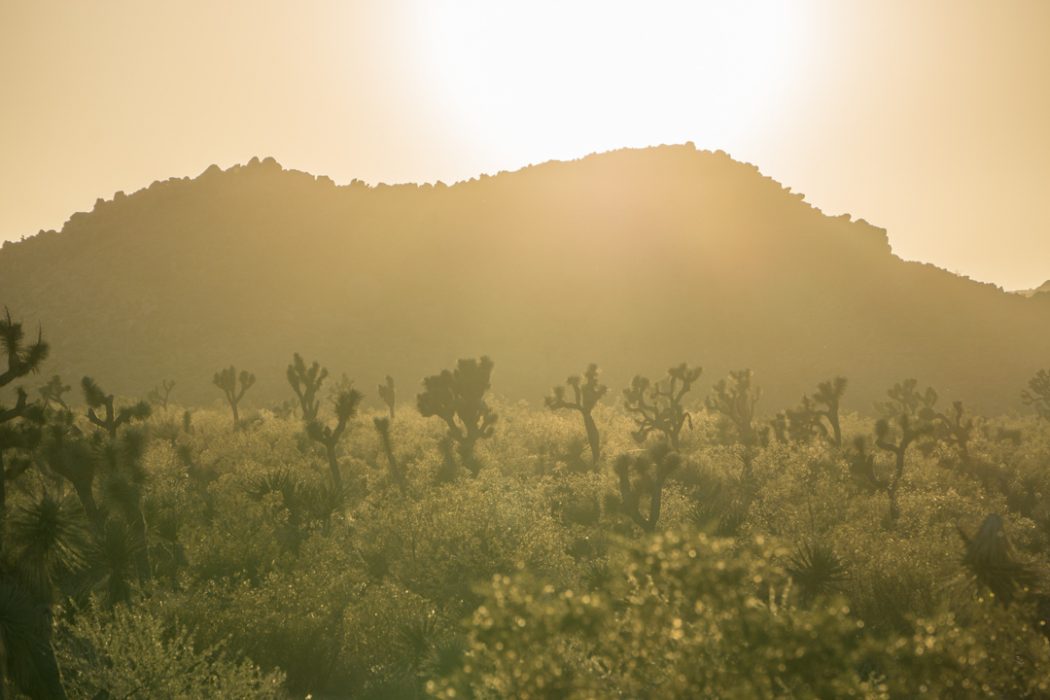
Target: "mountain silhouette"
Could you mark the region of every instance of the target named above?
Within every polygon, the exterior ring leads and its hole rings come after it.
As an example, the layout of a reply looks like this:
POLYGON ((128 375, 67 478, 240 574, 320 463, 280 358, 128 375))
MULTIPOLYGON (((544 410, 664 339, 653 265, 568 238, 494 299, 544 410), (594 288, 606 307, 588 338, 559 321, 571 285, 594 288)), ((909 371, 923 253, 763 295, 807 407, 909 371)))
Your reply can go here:
POLYGON ((655 376, 682 360, 705 367, 700 393, 731 369, 751 367, 765 393, 759 409, 772 414, 834 374, 851 379, 845 407, 867 412, 893 382, 911 376, 982 411, 1019 410, 1018 393, 1035 370, 1050 364, 1050 302, 1025 297, 893 255, 885 231, 848 215, 829 217, 754 167, 688 144, 607 152, 568 162, 552 162, 454 184, 347 185, 282 167, 271 158, 223 170, 214 165, 195 178, 171 179, 73 215, 63 228, 5 244, 0 252, 0 302, 29 325, 41 324, 53 350, 45 370, 73 381, 86 373, 116 392, 139 397, 163 379, 175 379, 179 402, 210 402, 219 398, 210 377, 232 363, 256 373, 259 382, 249 398, 258 404, 290 397, 283 370, 296 350, 369 388, 391 373, 408 401, 421 377, 452 365, 458 357, 489 355, 495 360, 494 390, 508 397, 537 399, 551 386, 596 361, 611 387, 624 387, 635 373, 655 376))

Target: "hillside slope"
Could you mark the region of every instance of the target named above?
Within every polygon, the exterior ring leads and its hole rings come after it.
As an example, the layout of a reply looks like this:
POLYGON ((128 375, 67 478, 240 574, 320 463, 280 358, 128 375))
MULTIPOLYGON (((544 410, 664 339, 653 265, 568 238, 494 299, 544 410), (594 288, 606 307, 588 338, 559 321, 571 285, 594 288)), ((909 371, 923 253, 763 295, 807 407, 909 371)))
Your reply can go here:
POLYGON ((459 356, 491 355, 496 363, 495 390, 509 397, 536 399, 551 385, 596 360, 615 389, 636 373, 655 375, 680 360, 705 366, 702 390, 731 368, 752 367, 767 392, 761 408, 772 413, 834 373, 851 378, 847 407, 866 411, 891 382, 910 376, 988 412, 1018 409, 1018 392, 1037 368, 1050 365, 1050 305, 893 256, 884 231, 848 217, 828 217, 751 166, 687 145, 610 152, 571 162, 554 162, 449 186, 337 186, 327 178, 283 169, 271 159, 159 183, 73 216, 60 232, 46 232, 0 249, 0 302, 29 324, 41 323, 54 348, 44 374, 61 373, 69 382, 89 373, 115 392, 139 396, 165 377, 177 380, 176 397, 183 402, 210 402, 219 395, 209 382, 214 370, 234 362, 257 373, 256 404, 289 396, 282 370, 295 350, 322 361, 337 376, 344 371, 368 392, 388 372, 398 380, 403 400, 410 400, 421 377, 451 364, 459 356))

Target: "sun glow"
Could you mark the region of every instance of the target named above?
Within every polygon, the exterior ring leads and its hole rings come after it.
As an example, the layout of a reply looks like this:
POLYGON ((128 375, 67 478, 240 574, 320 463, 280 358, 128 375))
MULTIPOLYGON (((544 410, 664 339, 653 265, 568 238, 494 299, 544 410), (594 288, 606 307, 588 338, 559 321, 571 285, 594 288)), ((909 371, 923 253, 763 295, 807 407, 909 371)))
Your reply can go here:
POLYGON ((804 13, 790 11, 782 2, 685 3, 545 2, 518 3, 451 0, 421 3, 417 16, 418 58, 427 87, 445 108, 446 132, 499 163, 576 155, 606 148, 692 140, 700 146, 723 147, 742 144, 773 123, 776 114, 783 113, 788 95, 801 87, 807 64, 807 35, 813 30, 804 13))

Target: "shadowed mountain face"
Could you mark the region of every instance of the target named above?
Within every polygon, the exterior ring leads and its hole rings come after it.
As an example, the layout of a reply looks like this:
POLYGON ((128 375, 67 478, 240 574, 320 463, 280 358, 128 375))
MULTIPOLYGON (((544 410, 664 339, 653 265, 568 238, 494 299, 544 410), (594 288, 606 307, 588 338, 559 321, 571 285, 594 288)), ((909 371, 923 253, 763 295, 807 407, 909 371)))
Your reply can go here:
POLYGON ((828 217, 749 165, 687 145, 605 153, 573 162, 555 162, 450 186, 336 186, 327 178, 283 169, 271 159, 221 171, 214 166, 195 179, 172 179, 73 216, 61 232, 45 232, 0 250, 0 301, 31 326, 39 322, 54 347, 44 372, 75 380, 88 373, 112 391, 139 396, 166 377, 177 380, 176 397, 183 402, 210 402, 220 395, 209 381, 216 370, 232 363, 255 372, 260 381, 250 396, 257 404, 290 397, 283 370, 295 350, 349 376, 366 389, 392 373, 407 399, 419 380, 465 356, 490 355, 495 361, 494 390, 509 397, 536 399, 551 385, 597 361, 611 387, 624 386, 634 373, 657 375, 681 360, 705 366, 701 392, 730 369, 752 367, 766 392, 760 410, 772 413, 837 373, 851 379, 845 407, 865 411, 895 381, 911 376, 984 411, 1019 409, 1018 393, 1037 368, 1050 365, 1050 294, 1027 298, 892 255, 884 231, 847 217, 828 217))

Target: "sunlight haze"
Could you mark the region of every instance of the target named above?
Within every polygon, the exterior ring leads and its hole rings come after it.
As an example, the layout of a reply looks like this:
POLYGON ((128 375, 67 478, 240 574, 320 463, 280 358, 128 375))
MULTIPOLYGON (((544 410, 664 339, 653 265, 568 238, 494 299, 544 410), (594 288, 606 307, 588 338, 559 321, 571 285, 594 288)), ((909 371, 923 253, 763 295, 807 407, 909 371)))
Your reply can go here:
POLYGON ((412 2, 69 3, 8 1, 0 7, 0 239, 14 240, 62 225, 74 211, 90 210, 97 198, 140 189, 151 182, 272 155, 283 165, 346 182, 456 181, 540 162, 629 146, 692 142, 751 163, 830 214, 848 213, 887 229, 894 252, 1010 289, 1034 288, 1050 277, 1050 95, 1046 87, 1050 61, 1050 2, 725 2, 412 2))

